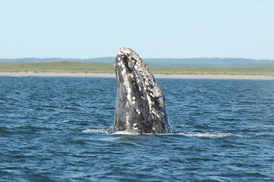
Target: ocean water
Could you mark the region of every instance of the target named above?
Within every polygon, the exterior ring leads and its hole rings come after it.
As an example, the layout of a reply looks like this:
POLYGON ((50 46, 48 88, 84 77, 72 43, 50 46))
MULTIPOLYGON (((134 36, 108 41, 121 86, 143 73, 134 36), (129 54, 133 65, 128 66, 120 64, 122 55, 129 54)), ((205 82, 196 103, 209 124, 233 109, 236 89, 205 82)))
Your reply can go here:
POLYGON ((81 182, 88 181, 248 181, 274 181, 274 81, 236 80, 157 79, 164 92, 166 99, 168 117, 173 133, 166 135, 135 135, 128 133, 112 133, 116 91, 116 80, 112 78, 74 78, 52 77, 0 77, 0 181, 43 181, 47 182, 56 181, 77 181, 81 182))

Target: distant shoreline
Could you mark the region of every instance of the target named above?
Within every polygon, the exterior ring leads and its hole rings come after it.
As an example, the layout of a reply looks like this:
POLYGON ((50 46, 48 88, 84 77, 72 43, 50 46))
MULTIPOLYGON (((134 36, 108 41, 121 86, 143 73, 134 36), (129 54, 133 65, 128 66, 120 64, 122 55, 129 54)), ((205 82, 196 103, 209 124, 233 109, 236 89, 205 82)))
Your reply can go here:
MULTIPOLYGON (((184 79, 233 79, 252 80, 274 80, 274 75, 240 75, 220 74, 154 74, 155 78, 163 78, 184 79)), ((21 77, 89 77, 110 78, 114 78, 116 74, 112 73, 76 73, 56 72, 0 72, 0 76, 21 77)))

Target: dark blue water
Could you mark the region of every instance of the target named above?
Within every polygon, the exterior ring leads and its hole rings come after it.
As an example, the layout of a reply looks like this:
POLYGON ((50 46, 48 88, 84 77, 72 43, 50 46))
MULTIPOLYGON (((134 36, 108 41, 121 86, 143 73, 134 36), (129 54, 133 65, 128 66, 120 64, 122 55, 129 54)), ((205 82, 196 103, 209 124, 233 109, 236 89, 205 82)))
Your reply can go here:
POLYGON ((274 81, 220 80, 200 80, 162 79, 158 81, 166 96, 168 115, 173 134, 169 135, 143 135, 113 134, 111 130, 113 123, 116 88, 115 79, 95 78, 0 77, 0 181, 116 181, 274 181, 274 81))

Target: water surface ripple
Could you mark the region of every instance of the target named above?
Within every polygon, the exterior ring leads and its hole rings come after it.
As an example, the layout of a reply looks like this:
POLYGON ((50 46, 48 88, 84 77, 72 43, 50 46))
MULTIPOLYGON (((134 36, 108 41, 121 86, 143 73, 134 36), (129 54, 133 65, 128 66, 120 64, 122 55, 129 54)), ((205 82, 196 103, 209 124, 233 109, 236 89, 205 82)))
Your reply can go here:
POLYGON ((167 104, 167 112, 173 133, 166 135, 135 135, 121 132, 115 133, 111 132, 113 121, 115 105, 116 85, 115 78, 73 78, 51 77, 0 77, 0 181, 117 181, 274 181, 274 81, 238 80, 209 80, 159 79, 158 81, 166 96, 167 104))

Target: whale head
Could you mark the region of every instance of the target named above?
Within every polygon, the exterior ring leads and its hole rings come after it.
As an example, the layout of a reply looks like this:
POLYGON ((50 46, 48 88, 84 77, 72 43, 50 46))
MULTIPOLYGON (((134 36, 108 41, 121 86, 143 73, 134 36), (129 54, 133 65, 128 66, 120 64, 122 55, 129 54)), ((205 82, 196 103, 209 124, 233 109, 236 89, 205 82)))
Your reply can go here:
POLYGON ((163 92, 157 83, 154 77, 147 66, 144 62, 136 52, 129 48, 122 48, 117 55, 114 66, 117 80, 117 91, 114 126, 114 131, 125 131, 137 133, 170 133, 170 128, 168 123, 167 118, 165 107, 165 98, 163 92))

